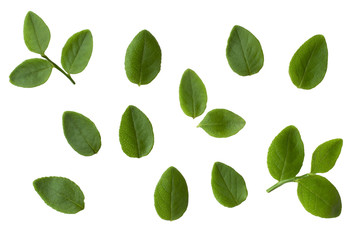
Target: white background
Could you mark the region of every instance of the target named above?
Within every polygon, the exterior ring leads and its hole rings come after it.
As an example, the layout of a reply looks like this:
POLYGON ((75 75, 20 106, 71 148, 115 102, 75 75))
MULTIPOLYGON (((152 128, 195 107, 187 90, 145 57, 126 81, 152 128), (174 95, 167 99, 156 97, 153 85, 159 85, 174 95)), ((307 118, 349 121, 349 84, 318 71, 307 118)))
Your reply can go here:
POLYGON ((360 45, 359 10, 355 1, 239 1, 159 1, 151 0, 105 1, 48 1, 14 1, 1 1, 0 76, 0 147, 0 239, 70 239, 277 239, 338 239, 346 235, 353 239, 359 238, 358 219, 360 211, 359 168, 359 120, 360 82, 358 77, 360 45), (268 147, 275 136, 288 125, 295 125, 300 131, 305 147, 305 160, 300 175, 309 172, 312 152, 319 144, 334 138, 343 138, 344 146, 335 168, 324 175, 336 186, 342 198, 343 210, 341 215, 334 219, 321 219, 305 211, 297 198, 295 183, 289 183, 269 194, 265 190, 276 182, 269 174, 266 162, 268 147), (78 83, 74 86, 55 68, 48 82, 38 88, 24 89, 9 84, 9 73, 24 60, 39 56, 27 50, 22 35, 24 18, 28 10, 34 11, 47 23, 51 32, 51 40, 46 55, 59 64, 62 47, 71 35, 83 29, 90 29, 94 38, 93 54, 86 71, 72 77, 78 83), (193 69, 202 79, 208 91, 208 105, 205 113, 215 108, 226 108, 242 116, 248 124, 236 135, 226 139, 212 138, 196 126, 206 114, 194 120, 182 113, 178 98, 178 89, 182 73, 187 68, 193 69), (312 90, 297 89, 289 79, 288 68, 291 57, 300 45, 315 34, 324 34, 329 50, 328 71, 322 83, 312 90), (151 84, 139 87, 127 80, 124 68, 124 59, 127 46, 138 32, 146 28, 157 38, 162 50, 162 70, 151 84), (230 69, 225 54, 227 40, 233 25, 240 25, 251 31, 261 42, 265 58, 264 66, 258 74, 248 77, 240 77, 230 69), (138 107, 148 116, 154 126, 155 146, 149 156, 139 159, 131 159, 121 151, 118 136, 121 115, 130 104, 138 107), (153 193, 160 176, 170 166, 175 166, 187 180, 189 191, 189 207, 181 219, 171 222, 159 218, 153 205, 153 193), (47 206, 33 189, 32 181, 42 176, 64 176, 76 182, 85 194, 85 209, 74 215, 62 214, 47 206), (61 116, 65 110, 77 111, 88 117, 98 126, 102 139, 102 147, 97 155, 90 157, 79 156, 68 144, 63 134, 61 116), (243 176, 248 187, 249 197, 240 206, 230 209, 219 204, 213 196, 210 183, 211 169, 215 161, 221 161, 231 166, 243 176))

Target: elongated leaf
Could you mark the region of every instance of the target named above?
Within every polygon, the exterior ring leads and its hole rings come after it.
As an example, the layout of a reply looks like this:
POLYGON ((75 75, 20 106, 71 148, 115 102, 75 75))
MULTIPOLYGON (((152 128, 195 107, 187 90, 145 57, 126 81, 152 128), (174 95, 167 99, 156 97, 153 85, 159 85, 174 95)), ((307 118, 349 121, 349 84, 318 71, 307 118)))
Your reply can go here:
POLYGON ((33 182, 34 188, 47 205, 60 212, 70 214, 74 214, 84 209, 85 205, 84 200, 84 195, 79 186, 70 180, 66 178, 60 177, 45 177, 37 179, 33 182))
POLYGON ((318 146, 317 148, 314 152, 312 157, 311 170, 312 173, 323 173, 327 172, 334 167, 335 164, 340 154, 342 147, 343 143, 343 139, 335 139, 328 141, 318 146))
POLYGON ((237 206, 246 200, 248 194, 245 182, 242 176, 229 166, 220 162, 216 162, 213 167, 212 173, 212 177, 211 182, 213 193, 218 202, 224 206, 231 208, 237 206))
POLYGON ((156 187, 154 195, 154 202, 155 208, 159 216, 163 219, 172 221, 180 218, 185 212, 187 208, 188 204, 188 188, 185 180, 181 173, 174 167, 170 167, 164 172, 159 181, 156 187))
POLYGON ((179 94, 180 104, 183 111, 186 115, 195 118, 201 115, 205 111, 207 102, 207 94, 205 86, 202 81, 196 73, 192 69, 187 69, 184 73, 182 77, 179 90, 179 94))
POLYGON ((44 54, 49 44, 50 40, 50 32, 48 27, 45 23, 39 16, 34 13, 30 11, 29 11, 26 16, 24 22, 23 35, 24 33, 24 40, 27 47, 30 51, 40 54, 44 54))
POLYGON ((279 181, 295 177, 300 170, 302 166, 304 158, 304 148, 299 131, 295 126, 288 126, 279 133, 272 142, 268 150, 267 163, 269 171, 273 178, 279 181))
POLYGON ((324 218, 333 218, 339 216, 341 213, 342 205, 340 196, 336 188, 325 178, 317 175, 313 175, 308 177, 299 179, 297 191, 299 199, 305 209, 312 214, 324 218))
POLYGON ((10 82, 14 85, 21 87, 28 88, 36 87, 45 83, 49 78, 51 74, 53 68, 52 64, 47 61, 42 59, 35 58, 26 60, 19 65, 14 69, 10 75, 10 82))
POLYGON ((124 153, 130 157, 140 158, 149 154, 153 147, 154 143, 154 136, 153 129, 151 123, 145 114, 135 106, 130 105, 126 110, 123 115, 121 121, 119 133, 119 137, 121 146, 124 153))
POLYGON ((245 125, 245 120, 236 114, 228 110, 224 109, 214 109, 207 113, 203 120, 202 120, 198 126, 205 130, 209 135, 215 137, 220 138, 224 138, 232 136, 239 132, 245 125))
POLYGON ((92 54, 93 46, 93 38, 90 30, 84 30, 74 34, 74 35, 69 38, 62 50, 61 63, 65 71, 71 74, 76 74, 82 72, 87 66, 89 61, 92 54))
POLYGON ((79 113, 70 111, 63 112, 63 126, 64 134, 68 142, 73 149, 80 154, 84 156, 90 156, 96 154, 99 150, 101 146, 101 139, 100 134, 94 123, 90 119, 79 113))
POLYGON ((236 73, 242 76, 246 76, 255 74, 260 71, 263 65, 264 61, 264 57, 261 45, 258 39, 250 32, 246 29, 240 26, 235 25, 230 34, 226 50, 226 54, 228 62, 232 70, 236 73))
POLYGON ((128 47, 126 52, 125 63, 125 68, 128 79, 133 83, 140 85, 144 85, 148 84, 156 77, 160 70, 161 66, 161 50, 159 45, 156 39, 148 30, 143 30, 137 34, 128 47))
POLYGON ((325 75, 327 70, 328 56, 328 51, 326 42, 324 36, 320 35, 315 35, 304 43, 296 52, 292 58, 290 63, 289 70, 289 74, 294 85, 298 87, 304 89, 311 89, 317 86, 323 79, 325 75))

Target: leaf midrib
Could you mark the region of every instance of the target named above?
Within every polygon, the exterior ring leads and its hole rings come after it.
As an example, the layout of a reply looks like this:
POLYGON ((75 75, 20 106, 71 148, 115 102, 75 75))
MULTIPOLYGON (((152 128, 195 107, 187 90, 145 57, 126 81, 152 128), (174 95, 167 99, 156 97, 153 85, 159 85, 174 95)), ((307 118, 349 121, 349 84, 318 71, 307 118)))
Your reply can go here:
POLYGON ((38 38, 38 34, 34 23, 32 14, 30 14, 30 21, 33 28, 35 34, 35 38, 38 45, 39 49, 42 54, 44 54, 45 51, 43 51, 40 45, 39 39, 38 38))
POLYGON ((317 47, 317 44, 315 44, 314 48, 312 50, 310 57, 309 57, 303 73, 299 86, 299 87, 303 87, 302 86, 304 79, 304 78, 306 74, 306 72, 312 57, 317 47))
POLYGON ((237 205, 238 203, 238 202, 235 197, 230 190, 230 189, 225 180, 225 179, 222 174, 220 170, 218 165, 216 165, 216 167, 222 180, 223 181, 225 186, 226 186, 227 191, 229 192, 232 199, 237 205))
POLYGON ((68 70, 72 72, 73 71, 72 67, 73 69, 73 66, 77 59, 79 55, 79 53, 83 47, 83 44, 86 38, 87 38, 88 32, 85 32, 85 35, 81 41, 80 45, 77 51, 76 52, 75 56, 71 64, 70 65, 70 70, 68 70))
POLYGON ((236 31, 236 35, 238 38, 240 43, 241 49, 243 56, 244 59, 247 67, 248 73, 249 74, 251 74, 250 67, 246 56, 244 51, 242 41, 240 37, 239 31, 237 29, 236 31))

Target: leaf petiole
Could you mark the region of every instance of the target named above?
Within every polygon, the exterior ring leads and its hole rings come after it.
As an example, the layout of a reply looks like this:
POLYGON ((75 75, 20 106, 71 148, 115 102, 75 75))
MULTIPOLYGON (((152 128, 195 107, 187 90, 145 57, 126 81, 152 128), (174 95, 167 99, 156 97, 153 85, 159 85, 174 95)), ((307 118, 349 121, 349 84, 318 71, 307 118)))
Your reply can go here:
POLYGON ((311 173, 307 173, 309 174, 304 174, 304 175, 288 179, 283 180, 278 182, 266 190, 269 193, 279 187, 286 183, 291 182, 295 182, 300 179, 307 177, 311 175, 315 175, 311 173))
POLYGON ((67 73, 56 64, 51 60, 44 54, 41 54, 41 56, 51 63, 54 67, 66 76, 75 86, 76 83, 75 82, 70 75, 70 74, 67 73))

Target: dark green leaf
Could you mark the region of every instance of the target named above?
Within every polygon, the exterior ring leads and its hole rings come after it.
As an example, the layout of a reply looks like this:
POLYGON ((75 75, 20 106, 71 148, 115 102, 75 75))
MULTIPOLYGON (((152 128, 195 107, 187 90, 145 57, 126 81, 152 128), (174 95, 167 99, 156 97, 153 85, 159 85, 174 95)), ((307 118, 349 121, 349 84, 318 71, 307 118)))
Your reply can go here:
POLYGON ((34 188, 47 205, 60 212, 70 214, 74 214, 84 209, 85 205, 84 200, 84 195, 79 186, 70 180, 66 178, 60 177, 45 177, 36 179, 33 183, 34 188))
POLYGON ((82 72, 87 66, 89 61, 92 54, 93 46, 93 38, 91 32, 88 30, 84 30, 75 34, 69 38, 62 50, 61 63, 65 71, 71 74, 76 74, 82 72))
POLYGON ((75 112, 67 111, 63 113, 63 126, 64 134, 68 142, 75 151, 82 155, 86 156, 90 156, 96 154, 99 150, 101 146, 101 138, 98 130, 93 122, 89 119, 81 114, 75 112))
POLYGON ((317 148, 314 152, 312 157, 311 170, 312 173, 323 173, 327 172, 334 167, 335 164, 340 154, 342 147, 343 143, 343 139, 335 139, 328 141, 318 146, 317 148))
POLYGON ((205 130, 209 135, 214 137, 221 138, 225 138, 234 135, 240 131, 245 125, 245 120, 236 114, 228 110, 224 109, 214 109, 207 113, 207 114, 198 126, 205 130))
POLYGON ((133 83, 140 85, 144 85, 148 84, 156 77, 160 70, 161 64, 161 50, 159 45, 157 41, 153 35, 147 30, 143 30, 137 34, 128 47, 126 52, 125 63, 125 68, 128 79, 133 83))
POLYGON ((298 187, 297 191, 299 199, 305 209, 312 214, 324 218, 333 218, 339 216, 341 212, 342 207, 341 200, 340 196, 336 188, 326 178, 316 175, 312 175, 298 180, 298 187))
POLYGON ((174 167, 170 167, 164 172, 159 181, 157 185, 155 190, 154 197, 155 208, 159 216, 163 219, 172 221, 180 218, 185 212, 187 208, 188 204, 188 188, 185 180, 181 173, 174 167))
POLYGON ((49 44, 50 40, 50 32, 48 27, 45 23, 39 16, 34 13, 30 11, 29 11, 25 17, 23 33, 24 33, 24 40, 27 47, 30 51, 40 54, 44 54, 49 44))
POLYGON ((325 75, 327 70, 328 56, 328 52, 327 45, 325 39, 323 35, 315 35, 304 43, 296 52, 292 58, 290 64, 289 69, 289 73, 293 84, 299 88, 306 89, 311 89, 317 86, 323 79, 325 75))
POLYGON ((237 206, 246 200, 248 194, 245 182, 242 176, 229 166, 219 162, 216 162, 213 167, 212 173, 212 177, 211 182, 213 193, 218 202, 223 205, 230 208, 237 206))
POLYGON ((181 80, 179 91, 180 104, 183 111, 187 116, 194 118, 199 116, 205 111, 207 102, 207 94, 206 89, 202 81, 196 73, 192 69, 187 69, 184 73, 181 80))
POLYGON ((300 170, 302 166, 304 158, 304 148, 299 131, 295 126, 288 126, 279 133, 272 142, 268 150, 267 163, 269 171, 273 178, 279 181, 295 177, 300 170))
POLYGON ((35 87, 43 84, 47 81, 51 74, 53 68, 52 64, 47 61, 42 59, 35 58, 26 60, 14 69, 10 75, 10 81, 12 84, 20 87, 29 88, 35 87))
POLYGON ((135 106, 130 105, 126 110, 123 115, 121 121, 119 133, 120 142, 122 149, 127 156, 132 157, 140 158, 149 154, 153 147, 154 143, 154 136, 153 129, 151 123, 145 114, 135 106))
POLYGON ((246 29, 240 26, 235 25, 231 31, 226 50, 226 54, 228 62, 233 71, 241 76, 245 76, 252 75, 260 71, 263 65, 264 61, 264 57, 261 45, 258 39, 250 32, 246 29))

